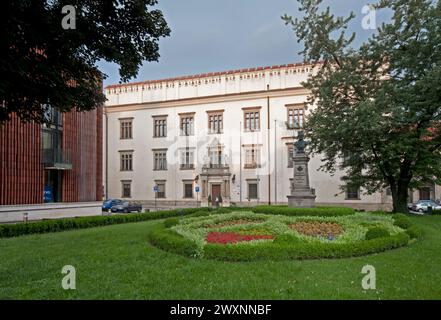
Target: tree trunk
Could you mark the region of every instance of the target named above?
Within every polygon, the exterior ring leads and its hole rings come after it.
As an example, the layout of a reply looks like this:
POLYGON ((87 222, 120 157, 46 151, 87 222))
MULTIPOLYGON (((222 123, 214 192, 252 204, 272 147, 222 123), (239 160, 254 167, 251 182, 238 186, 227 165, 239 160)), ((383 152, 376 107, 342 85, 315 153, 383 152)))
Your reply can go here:
POLYGON ((393 189, 391 188, 392 193, 393 207, 393 212, 396 213, 408 213, 407 203, 408 199, 408 188, 409 182, 407 181, 399 180, 398 183, 397 187, 393 189))

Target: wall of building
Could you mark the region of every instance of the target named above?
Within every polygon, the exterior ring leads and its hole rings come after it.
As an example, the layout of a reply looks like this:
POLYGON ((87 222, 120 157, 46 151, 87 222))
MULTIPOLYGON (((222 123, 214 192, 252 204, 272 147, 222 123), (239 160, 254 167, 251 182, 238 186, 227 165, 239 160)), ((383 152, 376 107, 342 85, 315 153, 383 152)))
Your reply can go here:
MULTIPOLYGON (((162 205, 191 205, 197 199, 184 199, 183 180, 193 180, 200 175, 208 147, 216 139, 223 145, 229 159, 231 178, 230 185, 231 202, 253 205, 259 203, 286 203, 290 188, 290 179, 293 175, 293 168, 288 168, 288 144, 294 142, 293 130, 288 130, 285 124, 287 120, 287 105, 305 103, 308 93, 301 85, 311 71, 310 66, 300 65, 281 66, 240 70, 220 73, 107 87, 105 91, 107 96, 106 111, 108 119, 107 156, 107 167, 108 198, 121 198, 122 194, 121 180, 132 180, 132 199, 139 200, 152 206, 155 195, 153 188, 156 180, 166 180, 166 199, 157 200, 162 205), (242 151, 242 162, 245 156, 240 145, 261 144, 261 168, 253 169, 242 169, 240 165, 242 151), (250 107, 260 107, 260 132, 247 132, 243 131, 244 109, 250 107), (212 134, 207 131, 208 124, 207 111, 224 109, 224 130, 222 134, 212 134), (195 148, 195 170, 179 170, 178 150, 184 147, 195 148), (194 112, 194 136, 181 136, 179 130, 180 113, 194 112), (167 148, 168 171, 153 171, 153 149, 167 148), (153 116, 167 115, 167 138, 153 138, 153 116), (133 118, 133 139, 120 140, 120 118, 133 118), (120 163, 119 152, 123 150, 133 150, 133 171, 120 171, 120 163), (259 179, 259 199, 247 201, 247 179, 259 179)), ((316 190, 317 202, 325 204, 343 204, 365 209, 374 209, 388 207, 389 203, 382 193, 361 196, 360 200, 347 200, 344 193, 339 189, 341 172, 337 172, 334 176, 318 170, 321 164, 320 156, 313 156, 310 162, 310 185, 316 190)))
MULTIPOLYGON (((32 122, 24 123, 20 121, 16 115, 12 115, 11 120, 0 125, 0 205, 36 204, 43 203, 44 175, 44 166, 42 160, 42 125, 32 122)), ((69 150, 70 160, 72 164, 72 169, 62 171, 62 202, 78 202, 101 201, 103 196, 102 173, 102 107, 92 111, 81 113, 73 111, 63 115, 63 150, 69 150)))

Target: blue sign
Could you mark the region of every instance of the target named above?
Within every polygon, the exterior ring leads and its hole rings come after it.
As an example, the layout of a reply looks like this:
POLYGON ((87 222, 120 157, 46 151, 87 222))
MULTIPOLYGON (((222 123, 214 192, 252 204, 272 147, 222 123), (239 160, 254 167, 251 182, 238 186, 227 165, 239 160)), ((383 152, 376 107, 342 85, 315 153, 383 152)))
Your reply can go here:
POLYGON ((52 186, 46 185, 48 186, 44 186, 43 198, 45 203, 49 202, 53 202, 53 191, 52 186))
POLYGON ((198 193, 200 192, 200 190, 199 186, 196 186, 195 188, 195 192, 198 193))
POLYGON ((153 188, 153 190, 155 193, 158 192, 158 186, 155 185, 153 188))

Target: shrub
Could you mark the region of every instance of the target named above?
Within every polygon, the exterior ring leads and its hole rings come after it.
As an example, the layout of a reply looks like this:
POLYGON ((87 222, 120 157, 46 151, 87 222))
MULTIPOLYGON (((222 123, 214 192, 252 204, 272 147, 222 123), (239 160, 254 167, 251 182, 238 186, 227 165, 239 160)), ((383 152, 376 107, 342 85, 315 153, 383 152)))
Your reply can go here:
POLYGON ((344 207, 323 207, 303 208, 299 208, 283 206, 273 206, 263 205, 251 208, 251 212, 252 211, 256 213, 270 214, 292 216, 342 216, 351 215, 355 213, 355 209, 344 207))
POLYGON ((164 221, 164 226, 167 228, 169 228, 173 226, 178 224, 179 222, 179 218, 175 218, 175 217, 173 218, 169 218, 164 221))
POLYGON ((31 234, 53 232, 67 230, 87 228, 125 223, 144 221, 183 216, 200 216, 218 212, 209 208, 185 208, 183 209, 177 209, 162 211, 144 213, 115 215, 109 216, 97 216, 70 218, 66 218, 49 220, 44 220, 26 223, 8 224, 0 224, 0 238, 18 236, 27 234, 31 234))
POLYGON ((412 224, 411 220, 406 216, 402 214, 398 214, 393 217, 394 221, 394 225, 399 227, 403 229, 408 229, 412 224))
POLYGON ((368 229, 365 236, 366 240, 368 240, 385 237, 389 237, 390 235, 389 231, 384 228, 380 227, 375 227, 368 229))
POLYGON ((189 257, 194 257, 198 255, 198 246, 193 242, 183 237, 175 232, 171 230, 166 228, 164 223, 160 223, 155 226, 148 236, 149 242, 153 245, 159 248, 164 250, 182 254, 189 257))
POLYGON ((412 225, 406 231, 407 235, 408 234, 411 239, 417 239, 422 237, 422 231, 418 226, 412 225))

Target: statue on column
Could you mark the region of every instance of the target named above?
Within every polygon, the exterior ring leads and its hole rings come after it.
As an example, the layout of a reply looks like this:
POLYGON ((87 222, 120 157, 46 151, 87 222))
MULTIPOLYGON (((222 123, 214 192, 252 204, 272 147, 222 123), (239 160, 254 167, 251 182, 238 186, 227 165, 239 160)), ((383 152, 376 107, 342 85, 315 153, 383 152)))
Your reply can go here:
POLYGON ((297 136, 297 140, 294 144, 292 159, 293 159, 293 175, 291 193, 288 197, 288 205, 291 207, 315 207, 315 198, 316 198, 314 189, 310 188, 309 181, 309 172, 308 168, 309 158, 305 151, 307 143, 304 139, 304 131, 299 131, 297 136))

